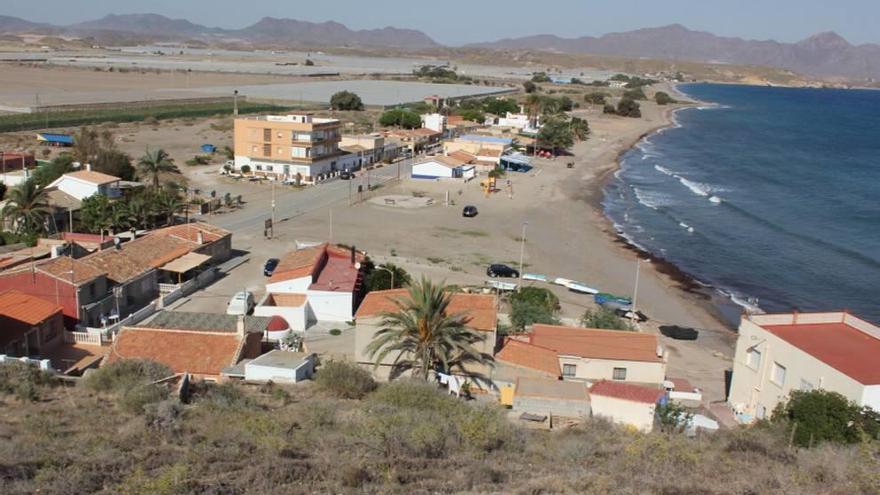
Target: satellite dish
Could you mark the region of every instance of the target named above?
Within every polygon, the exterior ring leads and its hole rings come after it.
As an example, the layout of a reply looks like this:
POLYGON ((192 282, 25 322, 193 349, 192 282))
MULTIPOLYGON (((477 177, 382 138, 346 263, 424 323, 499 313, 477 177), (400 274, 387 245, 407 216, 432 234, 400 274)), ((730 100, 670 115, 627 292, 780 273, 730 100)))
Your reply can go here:
POLYGON ((361 264, 360 262, 356 262, 354 266, 355 266, 355 268, 359 270, 361 268, 361 264))

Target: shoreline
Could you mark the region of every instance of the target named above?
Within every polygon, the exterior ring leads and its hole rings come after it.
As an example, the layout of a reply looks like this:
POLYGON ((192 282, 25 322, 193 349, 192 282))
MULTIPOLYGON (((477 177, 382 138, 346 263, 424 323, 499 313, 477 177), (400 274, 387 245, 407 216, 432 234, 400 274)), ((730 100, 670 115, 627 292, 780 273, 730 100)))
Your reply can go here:
POLYGON ((696 100, 678 89, 676 84, 666 88, 690 102, 665 109, 660 115, 661 123, 631 139, 624 142, 617 152, 612 164, 607 165, 598 170, 595 176, 587 180, 587 190, 586 201, 598 216, 597 227, 604 232, 617 248, 628 252, 635 253, 638 258, 650 261, 649 269, 657 275, 667 280, 684 295, 691 296, 682 298, 692 302, 725 328, 735 333, 737 324, 723 311, 724 299, 737 308, 741 308, 719 289, 701 282, 699 279, 664 257, 640 247, 616 230, 613 220, 606 214, 603 204, 606 187, 613 178, 615 173, 621 169, 623 157, 645 139, 676 126, 675 113, 685 109, 708 105, 709 103, 696 100))

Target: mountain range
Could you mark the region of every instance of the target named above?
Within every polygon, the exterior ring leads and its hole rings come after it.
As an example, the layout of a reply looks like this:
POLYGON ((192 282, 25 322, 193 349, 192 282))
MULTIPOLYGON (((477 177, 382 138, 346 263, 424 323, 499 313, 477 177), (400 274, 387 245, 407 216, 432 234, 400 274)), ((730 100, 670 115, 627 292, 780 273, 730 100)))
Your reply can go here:
MULTIPOLYGON (((549 34, 507 39, 467 45, 463 48, 607 55, 627 57, 775 67, 815 76, 835 76, 862 80, 880 78, 880 44, 853 45, 834 32, 820 33, 796 43, 786 43, 770 40, 749 40, 733 37, 724 37, 675 25, 608 34, 598 37, 564 38, 549 34)), ((63 26, 32 22, 14 17, 0 16, 0 34, 31 33, 53 35, 66 35, 117 40, 127 34, 139 40, 146 38, 158 41, 210 40, 252 43, 277 46, 327 46, 382 47, 416 50, 444 48, 422 31, 389 27, 378 29, 353 30, 337 22, 314 22, 266 17, 252 25, 241 29, 226 29, 204 26, 181 19, 172 19, 156 14, 111 15, 100 19, 63 26)))

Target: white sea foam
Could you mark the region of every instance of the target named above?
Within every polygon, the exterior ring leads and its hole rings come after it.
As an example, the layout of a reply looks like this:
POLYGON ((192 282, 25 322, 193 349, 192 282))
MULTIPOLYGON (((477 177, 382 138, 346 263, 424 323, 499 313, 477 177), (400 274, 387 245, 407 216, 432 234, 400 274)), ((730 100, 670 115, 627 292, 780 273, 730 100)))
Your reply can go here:
POLYGON ((666 168, 660 165, 655 164, 654 168, 658 171, 666 175, 675 177, 675 173, 666 168))
POLYGON ((690 190, 695 194, 700 196, 707 197, 710 195, 711 191, 710 187, 704 184, 698 183, 685 178, 680 176, 676 176, 682 184, 690 190))
POLYGON ((709 198, 709 201, 715 204, 719 204, 722 203, 723 200, 717 196, 714 196, 714 195, 709 198))
POLYGON ((679 222, 679 226, 688 231, 689 233, 693 233, 694 232, 694 228, 683 222, 679 222))
POLYGON ((654 210, 658 210, 660 205, 656 202, 656 198, 648 193, 634 186, 633 190, 636 197, 639 203, 645 206, 654 210))

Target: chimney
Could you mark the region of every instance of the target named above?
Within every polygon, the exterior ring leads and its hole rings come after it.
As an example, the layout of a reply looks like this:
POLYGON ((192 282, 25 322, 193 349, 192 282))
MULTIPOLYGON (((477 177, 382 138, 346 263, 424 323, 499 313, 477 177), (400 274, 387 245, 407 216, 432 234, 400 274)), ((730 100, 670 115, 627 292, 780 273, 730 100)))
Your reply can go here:
POLYGON ((90 163, 86 163, 85 166, 86 171, 91 171, 92 167, 90 163))
POLYGON ((245 315, 238 315, 236 323, 236 335, 243 338, 245 334, 245 315))
POLYGON ((351 263, 353 267, 356 263, 356 250, 355 246, 352 246, 350 250, 351 252, 351 263))
POLYGON ((113 240, 115 249, 117 250, 121 250, 121 239, 120 241, 119 237, 114 237, 113 240))
POLYGON ((202 245, 204 243, 204 239, 203 234, 201 230, 199 230, 198 232, 197 230, 196 241, 198 245, 202 245))

